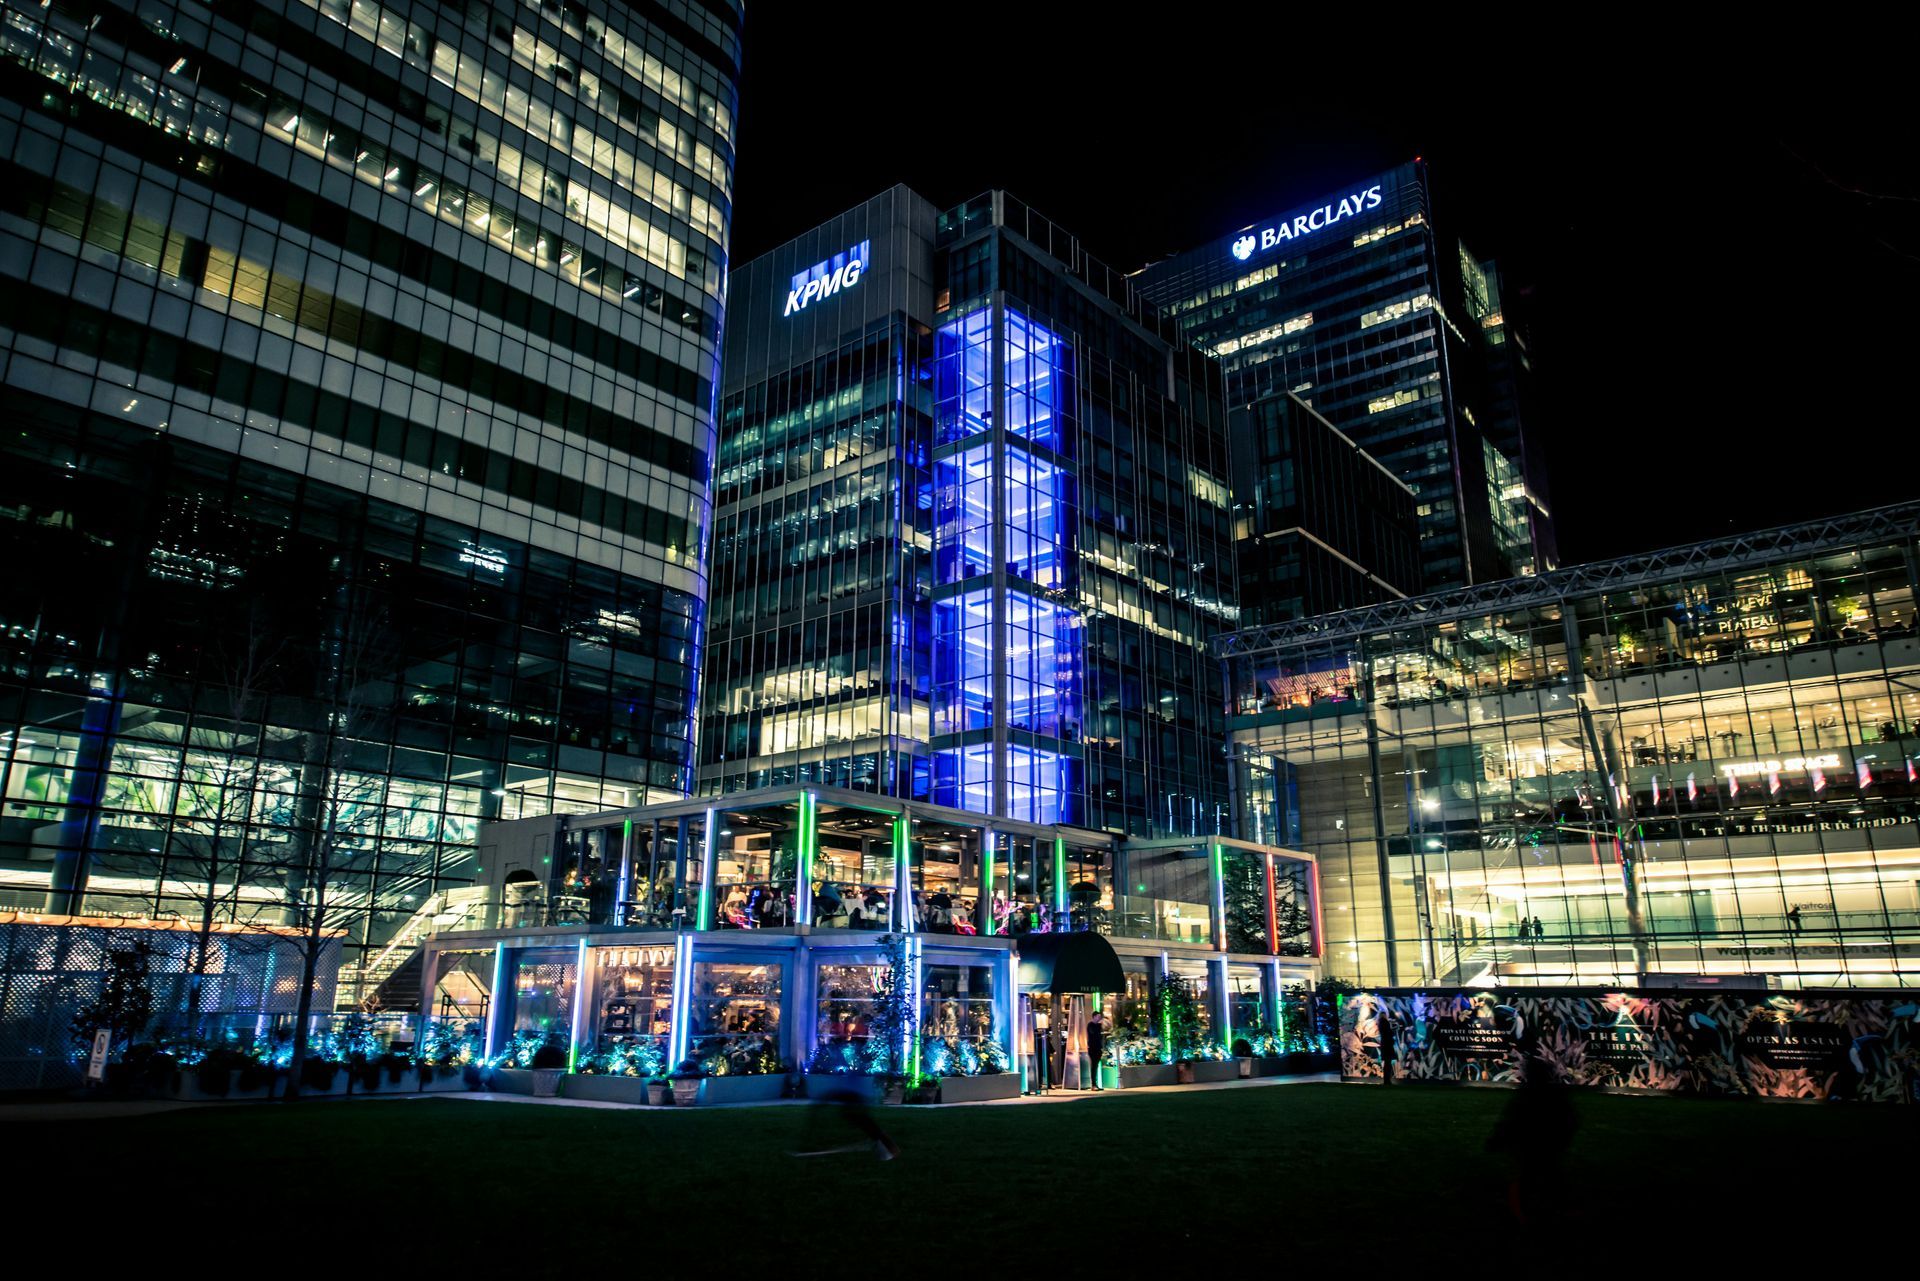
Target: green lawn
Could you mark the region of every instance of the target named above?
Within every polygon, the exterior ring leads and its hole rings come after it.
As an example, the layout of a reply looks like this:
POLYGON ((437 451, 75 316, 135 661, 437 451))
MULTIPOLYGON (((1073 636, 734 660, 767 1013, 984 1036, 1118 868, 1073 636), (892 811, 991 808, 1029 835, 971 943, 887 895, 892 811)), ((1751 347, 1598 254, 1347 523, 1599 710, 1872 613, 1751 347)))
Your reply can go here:
MULTIPOLYGON (((1350 1261, 1367 1270, 1430 1272, 1454 1251, 1509 1241, 1502 1164, 1483 1144, 1510 1095, 1493 1090, 1300 1086, 1098 1098, 1065 1105, 881 1110, 903 1153, 888 1163, 864 1154, 795 1159, 790 1150, 843 1137, 832 1113, 797 1107, 668 1112, 595 1110, 441 1099, 221 1106, 111 1121, 9 1124, 0 1108, 0 1148, 12 1173, 45 1171, 37 1186, 87 1225, 67 1246, 137 1247, 153 1259, 200 1259, 194 1270, 271 1281, 280 1276, 451 1278, 793 1275, 998 1275, 1015 1269, 1137 1275, 1144 1269, 1277 1277, 1304 1260, 1350 1261)), ((1758 1235, 1849 1236, 1849 1259, 1909 1228, 1919 1108, 1734 1103, 1584 1095, 1569 1173, 1564 1248, 1644 1250, 1758 1235)), ((1511 1270, 1487 1256, 1469 1270, 1511 1270)))

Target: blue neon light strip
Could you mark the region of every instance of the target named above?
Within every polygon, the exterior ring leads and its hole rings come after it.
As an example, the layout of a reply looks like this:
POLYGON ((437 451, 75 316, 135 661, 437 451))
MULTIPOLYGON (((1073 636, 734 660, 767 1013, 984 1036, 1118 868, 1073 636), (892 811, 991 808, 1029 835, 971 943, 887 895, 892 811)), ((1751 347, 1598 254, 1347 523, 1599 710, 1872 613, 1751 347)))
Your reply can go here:
POLYGON ((579 942, 577 951, 568 1059, 568 1072, 575 1071, 582 1030, 582 1014, 587 1002, 588 993, 587 976, 588 953, 586 940, 583 936, 579 942))
POLYGON ((496 943, 492 994, 488 1009, 483 1057, 491 1060, 495 1053, 496 1035, 499 1010, 504 997, 503 991, 506 951, 505 942, 496 943))

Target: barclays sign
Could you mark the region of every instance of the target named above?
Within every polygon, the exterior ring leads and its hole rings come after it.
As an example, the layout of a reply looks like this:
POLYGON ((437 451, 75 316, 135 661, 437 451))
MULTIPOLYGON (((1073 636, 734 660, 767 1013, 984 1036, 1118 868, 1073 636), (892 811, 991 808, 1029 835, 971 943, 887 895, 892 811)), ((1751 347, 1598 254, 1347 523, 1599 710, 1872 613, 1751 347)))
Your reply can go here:
POLYGON ((1241 234, 1231 242, 1230 250, 1235 260, 1246 261, 1254 255, 1295 239, 1309 235, 1346 218, 1377 208, 1382 202, 1382 185, 1377 184, 1366 189, 1345 195, 1305 214, 1241 234))
POLYGON ((792 279, 792 289, 788 292, 783 316, 791 316, 803 310, 812 303, 838 293, 857 284, 870 263, 870 240, 849 249, 794 275, 792 279))

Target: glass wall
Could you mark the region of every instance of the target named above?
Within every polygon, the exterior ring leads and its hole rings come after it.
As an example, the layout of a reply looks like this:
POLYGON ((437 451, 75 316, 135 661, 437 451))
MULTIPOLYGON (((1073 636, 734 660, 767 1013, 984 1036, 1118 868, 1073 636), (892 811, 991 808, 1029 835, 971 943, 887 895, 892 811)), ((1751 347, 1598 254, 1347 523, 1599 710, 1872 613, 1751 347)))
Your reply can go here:
POLYGON ((919 1015, 923 1070, 934 1075, 977 1075, 983 1071, 1005 1071, 1009 1062, 1004 1049, 1007 1030, 1003 1028, 992 964, 938 963, 930 961, 923 966, 921 979, 922 1005, 919 1015))
POLYGON ((615 1072, 624 1072, 630 1062, 636 1069, 632 1075, 662 1075, 673 1066, 666 1062, 671 1026, 675 951, 669 945, 593 949, 594 992, 587 1016, 593 1020, 588 1044, 615 1072))
POLYGON ((831 961, 822 960, 815 971, 815 1043, 809 1072, 864 1073, 885 1069, 886 1050, 872 1039, 889 968, 883 955, 877 952, 834 953, 831 961))
POLYGON ((1121 896, 1117 933, 1130 937, 1210 945, 1214 938, 1214 886, 1208 847, 1201 846, 1178 848, 1136 849, 1126 851, 1124 890, 1121 896))
POLYGON ((1486 615, 1439 605, 1422 626, 1380 631, 1235 660, 1236 737, 1286 779, 1259 821, 1291 825, 1321 864, 1332 974, 1386 981, 1389 909, 1399 982, 1629 982, 1637 974, 1766 974, 1789 986, 1899 984, 1920 962, 1907 955, 1920 928, 1914 871, 1920 864, 1920 695, 1908 687, 1920 657, 1912 631, 1912 540, 1823 551, 1799 558, 1486 615))
POLYGON ((577 950, 569 949, 531 949, 512 956, 511 982, 513 999, 511 1028, 516 1037, 528 1033, 546 1037, 558 1037, 563 1046, 570 1041, 577 972, 577 950))
POLYGON ((701 1064, 708 1075, 756 1074, 778 1070, 781 1060, 779 1031, 780 1027, 783 962, 711 961, 696 960, 692 967, 692 983, 688 1007, 688 1057, 701 1064))

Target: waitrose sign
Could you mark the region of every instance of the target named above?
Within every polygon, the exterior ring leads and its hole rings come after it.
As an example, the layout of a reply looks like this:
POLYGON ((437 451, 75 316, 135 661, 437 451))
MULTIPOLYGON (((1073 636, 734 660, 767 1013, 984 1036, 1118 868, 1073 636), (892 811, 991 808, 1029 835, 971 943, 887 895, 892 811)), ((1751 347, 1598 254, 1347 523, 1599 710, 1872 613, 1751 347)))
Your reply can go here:
POLYGON ((1236 260, 1245 261, 1255 254, 1312 234, 1342 220, 1379 207, 1382 202, 1383 184, 1376 184, 1368 188, 1341 195, 1306 213, 1243 233, 1231 242, 1231 253, 1236 260))

